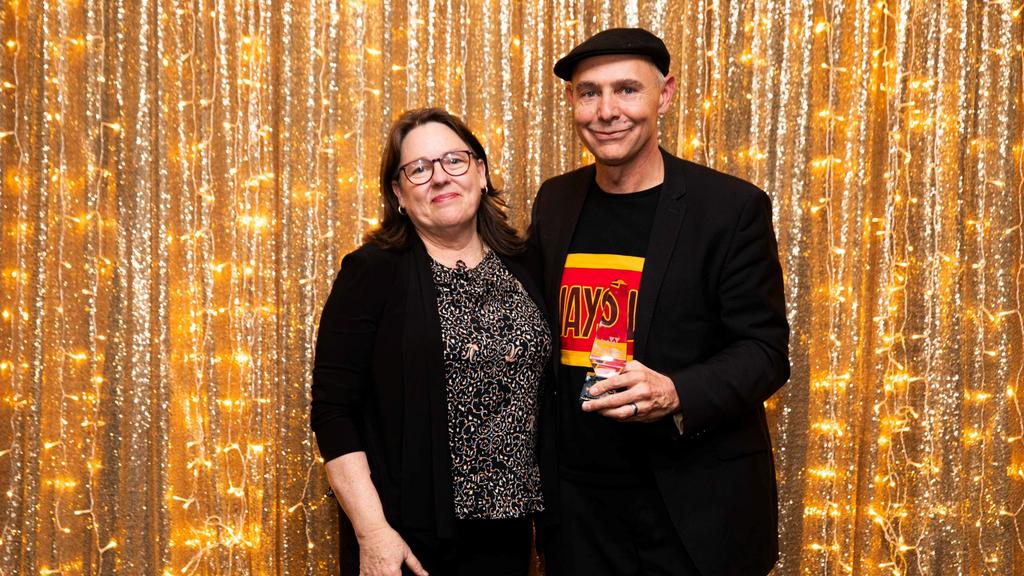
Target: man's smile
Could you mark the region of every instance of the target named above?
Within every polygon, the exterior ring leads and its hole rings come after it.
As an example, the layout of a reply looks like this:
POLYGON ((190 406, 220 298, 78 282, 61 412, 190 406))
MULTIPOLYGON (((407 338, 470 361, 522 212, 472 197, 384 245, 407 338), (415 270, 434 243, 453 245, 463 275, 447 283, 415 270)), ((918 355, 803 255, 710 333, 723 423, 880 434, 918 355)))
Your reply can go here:
POLYGON ((590 133, 594 135, 597 140, 604 141, 619 139, 631 130, 632 126, 627 126, 622 128, 612 130, 610 129, 589 129, 590 133))

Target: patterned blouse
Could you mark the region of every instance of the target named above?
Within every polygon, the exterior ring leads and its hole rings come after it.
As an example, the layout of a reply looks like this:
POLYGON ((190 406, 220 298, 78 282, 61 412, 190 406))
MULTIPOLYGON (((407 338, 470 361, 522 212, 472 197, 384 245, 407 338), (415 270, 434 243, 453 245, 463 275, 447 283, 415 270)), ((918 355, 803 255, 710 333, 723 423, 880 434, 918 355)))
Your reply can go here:
POLYGON ((452 466, 453 493, 456 518, 464 519, 520 517, 543 509, 538 466, 535 453, 538 409, 538 388, 551 347, 548 325, 526 290, 492 250, 476 267, 469 269, 460 261, 456 268, 448 268, 435 261, 431 263, 433 279, 437 289, 447 387, 448 427, 452 466))

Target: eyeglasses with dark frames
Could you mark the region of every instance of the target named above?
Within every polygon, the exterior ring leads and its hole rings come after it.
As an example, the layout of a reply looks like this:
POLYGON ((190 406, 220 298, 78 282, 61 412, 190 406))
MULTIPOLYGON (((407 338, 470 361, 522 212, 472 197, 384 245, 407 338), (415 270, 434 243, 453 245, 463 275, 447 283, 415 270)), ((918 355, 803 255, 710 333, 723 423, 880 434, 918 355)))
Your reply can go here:
POLYGON ((398 172, 404 174, 408 181, 415 185, 426 183, 433 177, 434 163, 438 163, 444 172, 451 176, 462 176, 469 170, 471 158, 476 156, 471 150, 457 150, 447 152, 440 157, 432 159, 420 158, 407 163, 398 168, 398 172))

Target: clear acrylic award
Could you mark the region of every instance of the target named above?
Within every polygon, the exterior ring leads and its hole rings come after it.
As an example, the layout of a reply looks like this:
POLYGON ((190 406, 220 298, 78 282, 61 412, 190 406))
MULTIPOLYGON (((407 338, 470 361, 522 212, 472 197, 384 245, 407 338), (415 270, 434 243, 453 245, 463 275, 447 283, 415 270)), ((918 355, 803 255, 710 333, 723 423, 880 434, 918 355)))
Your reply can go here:
POLYGON ((626 318, 628 286, 624 280, 615 280, 605 291, 600 309, 601 318, 597 322, 594 339, 589 358, 594 370, 585 378, 579 399, 581 403, 614 392, 609 391, 599 396, 592 396, 589 391, 591 386, 597 382, 621 373, 627 361, 627 322, 626 318), (612 302, 605 302, 610 298, 612 302), (612 309, 616 313, 609 313, 612 309))

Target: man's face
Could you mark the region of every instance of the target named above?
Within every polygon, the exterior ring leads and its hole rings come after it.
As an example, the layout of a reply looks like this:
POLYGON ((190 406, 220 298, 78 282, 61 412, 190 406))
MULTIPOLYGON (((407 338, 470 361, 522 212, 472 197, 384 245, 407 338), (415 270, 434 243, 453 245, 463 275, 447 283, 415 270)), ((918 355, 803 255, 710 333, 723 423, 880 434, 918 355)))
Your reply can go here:
POLYGON ((626 166, 643 154, 658 151, 658 116, 668 109, 675 86, 674 78, 669 77, 663 82, 659 81, 659 72, 648 59, 631 55, 608 55, 588 58, 580 62, 574 72, 572 83, 567 86, 567 95, 573 105, 576 130, 585 145, 595 157, 598 163, 609 166, 626 166))

